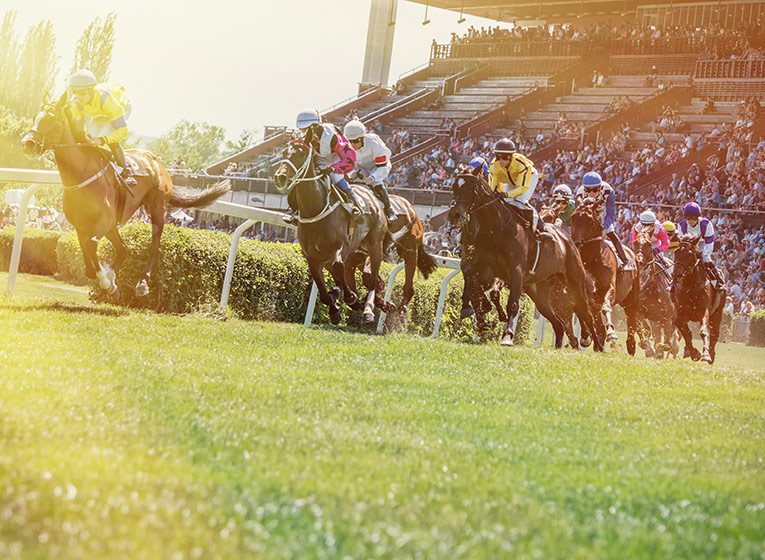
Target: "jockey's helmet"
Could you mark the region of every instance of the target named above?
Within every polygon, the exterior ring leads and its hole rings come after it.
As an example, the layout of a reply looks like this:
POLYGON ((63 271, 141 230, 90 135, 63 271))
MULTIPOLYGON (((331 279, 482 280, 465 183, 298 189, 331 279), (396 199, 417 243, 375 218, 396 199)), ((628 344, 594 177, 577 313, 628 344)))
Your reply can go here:
POLYGON ((599 189, 602 185, 602 179, 599 173, 593 171, 585 174, 582 179, 582 185, 585 190, 591 191, 599 189))
POLYGON ((473 158, 469 163, 468 166, 471 171, 475 171, 475 170, 480 168, 485 177, 488 176, 489 171, 489 167, 486 161, 483 157, 478 156, 473 158))
POLYGON ((654 212, 650 210, 645 210, 639 215, 639 219, 642 225, 651 225, 655 224, 656 220, 656 216, 654 212))
POLYGON ((696 202, 690 202, 685 205, 683 212, 684 216, 689 217, 695 217, 697 218, 701 216, 701 208, 696 202))
POLYGON ((673 221, 668 220, 664 222, 663 222, 662 226, 667 233, 672 233, 676 232, 676 227, 673 221))
POLYGON ((569 186, 565 184, 559 184, 553 188, 552 194, 554 199, 559 201, 568 200, 572 197, 572 192, 569 186))
POLYGON ((73 90, 83 89, 93 87, 97 85, 97 79, 93 72, 88 69, 82 69, 70 76, 68 83, 69 88, 73 90))
POLYGON ((511 139, 507 138, 502 138, 495 143, 493 147, 493 154, 511 154, 516 152, 516 148, 515 144, 511 139))
POLYGON ((343 134, 349 141, 353 141, 362 138, 366 134, 367 130, 365 125, 359 120, 353 119, 347 123, 344 127, 343 134))
POLYGON ((296 121, 296 127, 301 130, 304 130, 313 124, 322 122, 319 113, 316 109, 309 108, 301 111, 298 115, 296 121))

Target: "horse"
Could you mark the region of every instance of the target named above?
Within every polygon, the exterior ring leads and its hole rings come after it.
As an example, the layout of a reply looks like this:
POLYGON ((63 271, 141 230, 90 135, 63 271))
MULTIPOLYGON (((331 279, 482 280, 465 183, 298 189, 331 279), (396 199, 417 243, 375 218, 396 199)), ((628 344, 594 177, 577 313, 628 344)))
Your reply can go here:
POLYGON ((653 239, 649 232, 641 231, 636 235, 634 244, 637 264, 639 268, 640 282, 640 302, 638 316, 638 332, 640 339, 640 346, 644 349, 646 357, 655 357, 661 360, 666 352, 675 356, 679 353, 674 323, 675 307, 670 294, 670 282, 665 272, 665 268, 659 263, 653 249, 653 239))
MULTIPOLYGON (((600 214, 600 203, 592 198, 582 200, 572 215, 572 238, 579 251, 584 266, 594 282, 594 290, 592 300, 595 307, 600 310, 600 314, 595 314, 599 334, 605 334, 605 338, 614 349, 617 338, 612 319, 613 306, 617 304, 621 305, 627 317, 627 350, 630 355, 635 355, 635 335, 637 328, 637 322, 640 288, 638 270, 619 270, 616 255, 606 242, 604 237, 600 214)), ((629 248, 624 248, 627 254, 635 256, 629 248)))
POLYGON ((52 151, 60 174, 63 187, 63 210, 66 218, 75 228, 84 261, 86 278, 95 279, 114 301, 120 299, 115 277, 128 254, 128 249, 118 231, 118 226, 126 222, 142 206, 150 217, 152 225, 152 237, 147 264, 144 273, 135 286, 135 294, 140 297, 149 294, 151 277, 159 258, 160 241, 163 230, 166 207, 203 208, 230 190, 230 181, 224 181, 195 194, 178 192, 172 183, 172 178, 159 158, 145 150, 128 150, 127 155, 144 171, 134 175, 138 185, 127 188, 107 154, 74 130, 67 109, 67 96, 65 92, 56 103, 46 103, 35 118, 33 126, 21 139, 22 149, 29 157, 40 156, 48 150, 52 151), (97 241, 105 236, 113 244, 115 253, 112 265, 97 260, 97 241))
POLYGON ((683 337, 685 345, 683 358, 690 358, 694 361, 701 360, 713 365, 715 358, 715 348, 718 340, 724 305, 727 294, 724 288, 714 288, 707 278, 707 273, 700 254, 697 249, 699 236, 683 236, 675 253, 672 292, 676 310, 675 325, 683 337), (700 334, 703 346, 702 354, 693 346, 692 335, 688 325, 690 321, 700 323, 700 334))
MULTIPOLYGON (((469 173, 459 173, 453 187, 454 200, 450 210, 450 221, 454 224, 468 223, 474 218, 479 226, 475 243, 476 261, 481 267, 490 269, 485 274, 500 278, 510 291, 506 309, 507 316, 501 346, 512 346, 514 341, 513 324, 519 309, 519 300, 522 290, 529 295, 542 315, 549 320, 555 333, 555 348, 562 348, 564 324, 551 303, 551 294, 555 280, 563 281, 574 302, 573 305, 583 324, 594 333, 593 319, 587 300, 584 269, 576 249, 569 238, 559 228, 551 228, 553 236, 543 238, 538 246, 529 223, 516 209, 505 203, 492 192, 483 178, 469 173)), ((602 349, 601 341, 596 339, 596 349, 602 349)))
POLYGON ((317 285, 320 301, 328 307, 331 323, 336 326, 342 318, 337 303, 342 294, 344 303, 354 310, 364 309, 362 321, 367 324, 373 322, 375 306, 389 313, 395 311, 396 305, 383 301, 384 283, 379 274, 380 265, 388 249, 394 244, 405 263, 405 279, 402 302, 399 308, 405 319, 407 306, 414 294, 413 278, 417 268, 426 279, 436 268, 435 260, 423 248, 423 228, 410 202, 398 196, 390 196, 391 204, 398 218, 392 223, 388 224, 378 199, 370 189, 361 185, 352 186, 362 204, 361 212, 363 220, 360 224, 353 220, 346 201, 325 175, 317 175, 314 166, 314 146, 299 140, 292 140, 285 149, 274 176, 277 188, 294 199, 298 212, 298 239, 312 278, 317 285), (368 291, 365 304, 360 303, 356 290, 355 270, 364 265, 362 277, 364 285, 368 291), (328 269, 336 284, 335 288, 328 290, 323 275, 323 268, 328 269))

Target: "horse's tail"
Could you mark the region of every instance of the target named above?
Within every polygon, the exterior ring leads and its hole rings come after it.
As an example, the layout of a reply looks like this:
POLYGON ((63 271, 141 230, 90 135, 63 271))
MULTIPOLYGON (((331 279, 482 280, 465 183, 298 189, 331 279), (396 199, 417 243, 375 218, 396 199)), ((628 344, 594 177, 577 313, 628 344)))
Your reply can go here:
POLYGON ((180 208, 201 208, 210 204, 231 190, 231 181, 227 179, 211 186, 199 192, 194 191, 184 188, 180 189, 174 186, 169 201, 169 205, 180 208))
POLYGON ((433 256, 426 252, 422 239, 419 242, 417 258, 417 265, 418 269, 424 278, 426 279, 438 268, 433 256))

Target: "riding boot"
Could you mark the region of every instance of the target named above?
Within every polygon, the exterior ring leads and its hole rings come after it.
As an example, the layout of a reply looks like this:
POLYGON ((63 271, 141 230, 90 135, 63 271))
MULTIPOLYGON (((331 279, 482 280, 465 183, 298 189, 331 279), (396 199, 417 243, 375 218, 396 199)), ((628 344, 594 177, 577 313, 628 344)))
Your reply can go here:
POLYGON ((397 218, 396 214, 393 212, 387 190, 384 185, 378 184, 373 187, 376 195, 381 201, 383 204, 385 214, 387 219, 389 223, 395 221, 397 218))
POLYGON ((353 207, 352 214, 353 220, 357 223, 362 223, 364 220, 361 210, 362 206, 355 191, 349 187, 345 192, 349 199, 353 207))
POLYGON ((632 263, 627 256, 623 246, 617 235, 613 230, 607 233, 608 239, 612 242, 620 260, 619 268, 623 269, 632 263))
POLYGON ((714 264, 715 263, 705 261, 704 265, 706 269, 708 277, 712 280, 716 289, 722 289, 724 286, 724 280, 720 271, 714 264))
POLYGON ((132 173, 129 167, 126 163, 124 152, 120 144, 118 143, 111 143, 109 147, 113 155, 115 162, 120 166, 122 170, 120 174, 126 186, 130 187, 137 185, 136 179, 132 177, 132 173))
POLYGON ((528 208, 526 211, 531 228, 535 238, 540 239, 544 237, 551 238, 553 237, 551 233, 546 229, 544 221, 540 219, 535 209, 533 208, 528 208))

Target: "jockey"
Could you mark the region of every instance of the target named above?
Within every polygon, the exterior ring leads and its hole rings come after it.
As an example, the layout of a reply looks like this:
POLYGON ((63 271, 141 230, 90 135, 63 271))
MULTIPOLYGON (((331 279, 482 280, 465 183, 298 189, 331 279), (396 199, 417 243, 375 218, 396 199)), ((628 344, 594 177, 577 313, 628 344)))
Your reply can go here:
POLYGON ((364 181, 370 187, 383 204, 386 217, 389 222, 395 221, 397 217, 392 209, 388 193, 384 185, 384 181, 391 171, 391 151, 377 134, 367 132, 365 125, 359 120, 353 119, 346 124, 343 131, 345 138, 350 141, 356 151, 357 159, 356 175, 364 181))
POLYGON ((670 260, 674 261, 674 257, 675 251, 679 245, 679 237, 677 233, 675 224, 670 220, 666 220, 662 225, 664 229, 668 235, 669 244, 667 249, 665 252, 665 256, 670 260))
POLYGON ((632 264, 625 251, 615 231, 614 225, 616 214, 615 193, 613 188, 607 182, 603 181, 599 173, 595 172, 587 172, 582 179, 582 184, 577 190, 577 198, 592 197, 603 203, 603 211, 602 226, 607 237, 612 243, 620 259, 619 268, 622 269, 632 264))
POLYGON ((687 235, 700 237, 699 244, 702 244, 701 250, 702 260, 710 278, 714 286, 720 288, 724 286, 724 281, 721 273, 712 261, 712 255, 714 248, 714 242, 716 237, 712 223, 706 218, 701 218, 701 208, 696 202, 688 202, 684 208, 684 219, 680 221, 678 225, 680 232, 683 236, 687 235))
MULTIPOLYGON (((328 174, 330 179, 348 198, 353 206, 352 215, 357 224, 363 221, 360 210, 361 206, 356 194, 351 188, 344 175, 354 171, 356 164, 356 153, 353 147, 333 124, 321 122, 321 117, 316 109, 305 109, 298 114, 296 121, 296 126, 303 134, 303 139, 305 143, 312 146, 316 150, 315 161, 317 173, 328 174)), ((295 215, 288 215, 282 218, 289 223, 295 222, 295 215)))
POLYGON ((122 86, 110 86, 98 83, 94 74, 89 70, 83 69, 69 77, 68 86, 73 98, 67 106, 72 118, 73 128, 91 141, 95 146, 108 146, 115 162, 121 169, 120 174, 126 186, 134 186, 138 182, 131 176, 131 171, 125 160, 125 156, 121 143, 128 137, 127 119, 132 111, 122 86))
POLYGON ((540 220, 536 209, 528 203, 533 196, 538 180, 538 173, 531 160, 516 151, 515 143, 508 138, 503 138, 494 143, 493 152, 495 157, 489 168, 489 187, 497 193, 502 195, 507 203, 523 211, 531 226, 532 231, 536 237, 553 237, 550 233, 546 231, 544 222, 540 220))
POLYGON ((669 240, 668 235, 662 224, 657 221, 655 213, 650 210, 646 210, 639 215, 639 223, 634 226, 631 233, 631 240, 633 247, 638 234, 643 231, 648 231, 652 240, 652 244, 655 260, 669 280, 670 278, 669 265, 663 254, 669 246, 669 240))
POLYGON ((570 231, 571 221, 571 217, 576 207, 576 203, 571 190, 569 186, 565 184, 559 184, 553 188, 552 194, 553 204, 557 211, 558 219, 563 227, 570 231))
POLYGON ((489 165, 483 157, 477 156, 472 159, 468 164, 468 170, 475 175, 481 175, 483 179, 488 181, 489 175, 489 165))

